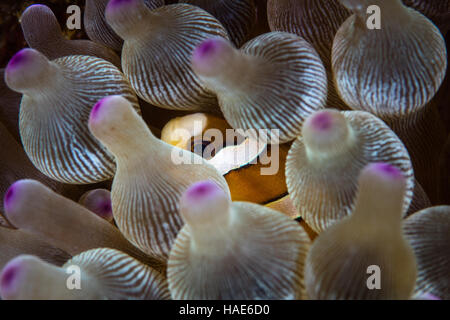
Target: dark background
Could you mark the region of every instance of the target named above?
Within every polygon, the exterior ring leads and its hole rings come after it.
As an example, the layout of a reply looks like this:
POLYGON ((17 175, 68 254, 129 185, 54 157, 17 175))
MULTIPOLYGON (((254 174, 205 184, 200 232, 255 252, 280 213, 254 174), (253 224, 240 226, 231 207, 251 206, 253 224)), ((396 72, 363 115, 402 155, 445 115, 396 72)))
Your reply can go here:
MULTIPOLYGON (((0 68, 5 68, 9 60, 17 51, 27 46, 22 34, 22 32, 19 21, 22 12, 29 6, 33 4, 44 4, 51 8, 57 17, 66 36, 70 39, 88 39, 83 30, 68 30, 64 27, 69 16, 66 12, 68 6, 73 5, 78 5, 82 10, 82 16, 84 10, 85 0, 43 0, 39 1, 33 0, 25 0, 21 1, 13 0, 1 0, 0 5, 0 68)), ((178 2, 175 0, 166 0, 165 3, 168 4, 178 2)))

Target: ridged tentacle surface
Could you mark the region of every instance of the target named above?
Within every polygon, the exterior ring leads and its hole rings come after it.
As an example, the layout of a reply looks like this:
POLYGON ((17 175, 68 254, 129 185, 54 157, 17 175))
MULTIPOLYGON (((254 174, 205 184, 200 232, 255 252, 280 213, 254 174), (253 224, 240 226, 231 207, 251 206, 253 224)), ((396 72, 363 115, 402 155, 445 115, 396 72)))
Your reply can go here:
POLYGON ((122 251, 139 260, 153 267, 159 271, 165 268, 164 263, 154 257, 147 255, 131 244, 120 232, 117 228, 80 205, 55 193, 37 181, 31 180, 20 180, 10 187, 5 197, 5 213, 9 221, 16 227, 32 234, 44 240, 54 247, 60 248, 73 256, 91 249, 103 247, 113 248, 122 251))
POLYGON ((111 196, 114 218, 119 228, 126 238, 146 253, 159 257, 166 261, 168 256, 172 243, 183 223, 179 213, 179 199, 188 186, 198 181, 211 179, 229 195, 229 191, 226 181, 218 171, 203 158, 191 152, 174 147, 156 138, 142 119, 133 108, 129 101, 120 96, 113 96, 101 100, 92 111, 89 125, 92 133, 115 155, 117 168, 112 187, 111 196))
POLYGON ((425 106, 436 93, 444 78, 447 65, 447 54, 443 37, 437 28, 425 17, 415 10, 402 6, 397 13, 393 12, 384 15, 381 30, 369 30, 360 16, 354 15, 347 19, 338 31, 334 40, 332 58, 333 70, 339 94, 344 101, 353 109, 368 111, 382 117, 402 116, 412 113, 425 106))
POLYGON ((216 92, 219 100, 219 104, 226 119, 234 129, 268 129, 279 130, 279 142, 283 143, 294 139, 300 135, 303 122, 308 116, 324 106, 326 98, 327 87, 325 70, 319 57, 311 45, 298 36, 284 32, 271 32, 260 36, 247 42, 238 53, 243 55, 240 60, 248 58, 251 62, 249 67, 235 66, 233 77, 232 87, 218 83, 214 77, 201 76, 207 86, 216 92))
POLYGON ((421 12, 428 17, 432 18, 434 16, 450 12, 450 0, 402 0, 404 4, 405 4, 421 12))
POLYGON ((186 226, 180 231, 170 255, 168 270, 169 288, 174 299, 239 299, 243 300, 276 299, 296 299, 305 297, 303 273, 304 263, 310 243, 307 233, 295 222, 277 211, 254 204, 242 202, 234 202, 231 208, 235 213, 234 222, 229 228, 224 239, 226 250, 210 256, 195 251, 196 247, 192 240, 190 227, 186 226))
POLYGON ((402 0, 404 4, 405 4, 419 11, 426 16, 441 30, 442 34, 446 35, 450 29, 450 0, 402 0))
POLYGON ((404 117, 385 117, 383 119, 399 137, 407 148, 411 158, 414 170, 414 175, 426 192, 432 202, 436 203, 437 199, 438 187, 435 180, 439 177, 439 165, 437 160, 446 141, 446 130, 439 113, 433 101, 420 110, 404 117))
POLYGON ((87 0, 86 2, 84 14, 85 31, 89 38, 93 41, 108 47, 116 51, 120 51, 122 49, 123 41, 111 28, 106 21, 104 16, 106 7, 109 1, 110 0, 87 0))
POLYGON ((100 293, 104 298, 116 300, 130 299, 149 300, 166 300, 170 299, 170 295, 165 278, 155 270, 148 266, 119 251, 112 249, 103 248, 86 251, 74 257, 65 264, 64 268, 72 266, 78 266, 86 276, 95 280, 101 289, 100 293))
POLYGON ((214 16, 221 22, 228 32, 233 43, 238 47, 245 43, 249 38, 252 31, 256 24, 256 7, 253 0, 213 0, 215 1, 207 0, 180 0, 179 2, 187 3, 189 4, 198 6, 210 13, 214 16))
MULTIPOLYGON (((95 42, 110 48, 116 51, 121 51, 123 43, 123 40, 114 32, 106 21, 105 16, 105 9, 109 1, 110 0, 87 0, 84 13, 84 21, 86 33, 91 40, 95 42)), ((152 10, 165 4, 163 0, 145 0, 146 5, 152 10)))
POLYGON ((413 256, 412 250, 406 252, 402 238, 390 238, 380 234, 380 240, 366 239, 362 231, 349 224, 348 228, 338 229, 334 226, 327 230, 327 237, 318 238, 309 253, 304 275, 307 279, 308 295, 310 299, 343 300, 371 300, 380 299, 385 300, 410 299, 413 286, 409 285, 407 289, 399 291, 398 287, 403 286, 403 282, 410 282, 415 279, 409 264, 413 256), (367 284, 368 279, 371 275, 368 271, 368 267, 373 265, 379 266, 381 271, 380 277, 381 281, 380 290, 369 290, 367 284))
POLYGON ((331 55, 333 40, 338 29, 350 15, 349 11, 337 1, 333 0, 269 0, 267 5, 268 7, 268 20, 272 31, 283 31, 293 33, 302 37, 312 45, 319 55, 323 62, 327 72, 328 84, 328 96, 327 107, 340 108, 346 108, 345 104, 339 97, 334 86, 331 64, 331 55))
MULTIPOLYGON (((22 145, 18 142, 13 137, 2 123, 0 123, 0 150, 3 154, 0 170, 0 199, 3 199, 8 188, 16 181, 24 178, 35 179, 44 183, 53 190, 64 196, 72 199, 75 198, 79 198, 84 192, 82 186, 70 185, 60 183, 48 177, 39 171, 32 163, 23 149, 22 145)), ((0 213, 4 212, 3 201, 0 201, 0 213)))
POLYGON ((310 299, 352 300, 378 299, 385 300, 408 299, 412 296, 417 274, 417 267, 414 253, 402 231, 402 205, 406 182, 401 172, 396 168, 385 163, 373 163, 364 168, 359 177, 359 191, 354 210, 350 216, 338 222, 319 235, 308 253, 305 270, 306 290, 310 299))
POLYGON ((430 294, 444 300, 450 299, 450 293, 449 289, 450 285, 450 206, 439 206, 423 210, 409 217, 405 222, 404 227, 404 231, 413 249, 417 259, 418 269, 418 276, 416 284, 415 293, 419 295, 430 294))
POLYGON ((414 185, 413 197, 407 213, 407 217, 421 210, 431 207, 432 204, 428 196, 423 188, 419 183, 416 179, 414 185))
POLYGON ((167 260, 173 242, 184 223, 179 214, 179 202, 181 194, 193 183, 206 179, 214 179, 224 190, 228 190, 226 182, 216 169, 199 156, 184 150, 180 152, 195 160, 197 164, 172 164, 171 156, 174 148, 161 142, 160 148, 152 154, 145 154, 139 159, 118 159, 118 166, 112 189, 113 212, 118 227, 127 238, 145 252, 167 260))
POLYGON ((206 89, 192 70, 190 64, 190 58, 195 47, 207 38, 218 37, 228 38, 227 32, 219 22, 212 15, 197 7, 185 4, 178 4, 160 7, 152 11, 152 16, 146 25, 147 30, 141 30, 143 35, 139 40, 125 40, 122 52, 122 66, 125 73, 139 97, 148 102, 159 107, 177 110, 213 110, 217 108, 217 101, 214 95, 206 89))
POLYGON ((78 184, 85 184, 103 181, 112 178, 115 169, 114 158, 90 133, 87 125, 91 109, 99 99, 109 95, 120 94, 129 100, 138 109, 137 99, 128 82, 120 71, 107 61, 98 58, 86 56, 70 56, 57 59, 52 62, 60 67, 64 75, 63 90, 49 90, 43 94, 36 96, 24 95, 21 105, 20 114, 20 133, 25 150, 35 166, 46 175, 60 182, 78 184))
POLYGON ((286 166, 286 179, 289 193, 302 218, 308 223, 314 231, 321 232, 345 217, 351 214, 354 208, 356 197, 358 193, 358 178, 361 171, 368 164, 374 162, 387 162, 399 168, 407 179, 407 189, 403 207, 404 216, 408 210, 413 195, 414 183, 413 169, 407 150, 397 136, 380 120, 367 112, 357 111, 342 111, 351 129, 353 142, 348 151, 336 156, 330 155, 321 162, 308 157, 304 140, 301 136, 294 142, 288 155, 286 166))

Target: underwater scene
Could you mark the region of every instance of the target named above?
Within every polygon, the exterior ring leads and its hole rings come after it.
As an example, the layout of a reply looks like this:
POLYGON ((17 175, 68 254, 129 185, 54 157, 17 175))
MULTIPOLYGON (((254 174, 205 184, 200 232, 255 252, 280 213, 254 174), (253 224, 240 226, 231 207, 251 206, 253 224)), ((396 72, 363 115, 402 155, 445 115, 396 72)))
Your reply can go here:
MULTIPOLYGON (((450 34, 450 0, 82 0, 4 1, 0 5, 0 300, 450 300, 450 83, 447 69, 450 34)), ((204 310, 185 305, 178 314, 200 315, 204 310)), ((246 314, 269 314, 269 306, 259 306, 246 314)))

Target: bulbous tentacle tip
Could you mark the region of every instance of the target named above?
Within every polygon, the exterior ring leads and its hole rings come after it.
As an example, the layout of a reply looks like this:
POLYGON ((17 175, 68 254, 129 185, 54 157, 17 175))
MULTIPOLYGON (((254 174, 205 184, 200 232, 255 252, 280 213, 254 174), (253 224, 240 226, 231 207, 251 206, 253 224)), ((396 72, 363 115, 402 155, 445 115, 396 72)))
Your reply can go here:
POLYGON ((41 185, 38 181, 30 180, 25 179, 17 181, 10 186, 6 192, 4 198, 4 206, 7 217, 11 217, 20 207, 21 199, 25 196, 31 191, 28 190, 34 190, 41 185))
POLYGON ((6 74, 7 74, 23 66, 35 57, 37 53, 34 49, 25 48, 16 53, 11 59, 8 64, 6 68, 6 74))
POLYGON ((326 110, 320 111, 314 114, 306 120, 304 127, 316 132, 327 132, 331 130, 336 124, 336 120, 339 116, 339 111, 326 110))
POLYGON ((95 104, 91 111, 90 115, 89 124, 94 125, 101 122, 110 112, 113 107, 129 103, 126 99, 118 95, 114 96, 110 96, 103 98, 95 104))
POLYGON ((4 199, 4 207, 6 211, 7 212, 8 212, 12 211, 14 204, 16 201, 17 195, 21 185, 22 185, 23 181, 22 180, 16 182, 10 186, 5 194, 4 199))
POLYGON ((38 11, 51 13, 53 16, 53 13, 51 9, 47 6, 42 4, 33 4, 29 6, 23 11, 21 18, 22 16, 22 18, 26 15, 34 11, 38 11))
POLYGON ((196 183, 189 188, 187 190, 184 196, 184 200, 194 203, 208 199, 219 197, 225 194, 221 188, 215 183, 211 181, 207 180, 208 181, 203 181, 196 183))
POLYGON ((404 203, 404 199, 407 186, 406 187, 407 179, 398 168, 390 164, 382 162, 368 164, 361 172, 358 179, 359 187, 359 194, 356 201, 356 207, 352 216, 363 216, 368 217, 376 213, 379 219, 382 214, 384 219, 392 219, 390 223, 401 223, 403 212, 402 207, 404 203), (385 206, 383 210, 373 210, 379 205, 385 206))
POLYGON ((133 114, 134 110, 132 105, 125 97, 118 95, 112 95, 104 98, 97 102, 97 103, 91 110, 88 126, 92 134, 104 143, 108 140, 126 136, 123 134, 123 130, 130 130, 130 121, 135 121, 133 114))
POLYGON ((31 263, 36 259, 34 256, 26 255, 21 255, 9 261, 6 265, 1 272, 0 277, 0 296, 4 299, 14 299, 20 289, 21 278, 25 277, 26 275, 27 266, 31 263))
POLYGON ((11 295, 14 290, 15 286, 15 281, 20 273, 21 267, 20 261, 14 259, 7 264, 4 268, 0 276, 0 294, 2 298, 7 299, 11 295))
POLYGON ((215 73, 216 69, 220 62, 225 60, 228 55, 233 52, 234 49, 231 44, 225 38, 216 37, 204 41, 196 47, 192 55, 192 60, 191 60, 194 71, 202 75, 209 75, 215 73))
POLYGON ((20 267, 17 262, 15 263, 11 263, 6 266, 3 271, 1 276, 0 283, 0 284, 2 288, 7 288, 11 286, 20 268, 20 267))
POLYGON ((6 209, 13 201, 14 196, 15 192, 15 189, 13 184, 7 191, 4 198, 4 205, 6 209))
POLYGON ((367 176, 369 175, 387 179, 392 180, 403 180, 405 179, 401 171, 396 167, 390 164, 386 163, 380 163, 374 163, 370 164, 365 168, 361 174, 367 176))
POLYGON ((49 43, 56 39, 64 39, 64 37, 57 18, 53 12, 48 6, 41 4, 33 4, 26 8, 26 9, 22 14, 20 18, 20 22, 24 37, 26 41, 31 48, 36 48, 41 51, 41 49, 45 48, 43 41, 49 43))
POLYGON ((214 39, 209 39, 202 42, 195 50, 193 56, 194 59, 198 59, 199 60, 212 55, 216 53, 220 50, 221 45, 223 45, 224 40, 220 38, 212 38, 214 39))
POLYGON ((188 224, 197 226, 210 224, 214 221, 218 222, 221 218, 223 212, 226 211, 231 200, 221 187, 212 181, 208 180, 198 182, 190 186, 182 195, 180 205, 182 214, 188 224))
POLYGON ((302 128, 302 136, 306 145, 313 150, 330 152, 330 148, 337 149, 341 148, 341 145, 345 144, 349 136, 349 128, 347 120, 343 114, 337 110, 327 109, 316 112, 307 118, 302 128))
POLYGON ((92 109, 90 114, 90 118, 89 122, 95 122, 99 115, 100 111, 100 110, 105 103, 108 99, 110 97, 106 97, 97 102, 92 109))
POLYGON ((20 92, 31 85, 33 86, 39 83, 42 79, 43 73, 48 69, 49 61, 45 56, 36 50, 28 48, 25 48, 16 53, 9 62, 5 70, 5 82, 11 89, 20 92))
POLYGON ((145 4, 143 0, 111 0, 106 7, 105 12, 105 17, 106 21, 116 34, 124 40, 138 36, 141 32, 144 27, 145 29, 146 14, 151 10, 145 4))
POLYGON ((97 202, 95 212, 96 214, 104 219, 109 221, 112 220, 113 216, 112 209, 112 204, 110 200, 105 200, 101 202, 97 202))
POLYGON ((100 217, 108 221, 112 221, 113 217, 112 204, 110 191, 103 189, 96 189, 90 191, 86 193, 80 198, 79 203, 100 217))

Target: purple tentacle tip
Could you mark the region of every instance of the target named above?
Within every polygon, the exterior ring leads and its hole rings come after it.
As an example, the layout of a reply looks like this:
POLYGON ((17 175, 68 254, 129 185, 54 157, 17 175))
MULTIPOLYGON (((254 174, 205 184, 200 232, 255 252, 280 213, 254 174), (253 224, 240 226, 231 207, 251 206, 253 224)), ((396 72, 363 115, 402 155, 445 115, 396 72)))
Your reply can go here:
POLYGON ((29 55, 28 54, 30 49, 22 49, 13 56, 9 62, 7 66, 7 70, 11 70, 21 65, 25 62, 26 62, 29 55))
POLYGON ((100 206, 103 212, 108 213, 112 211, 111 201, 110 203, 110 201, 106 201, 102 203, 101 206, 100 206))
POLYGON ((373 171, 381 174, 387 176, 394 178, 403 178, 403 175, 399 169, 394 166, 387 163, 376 163, 369 165, 369 169, 373 171))
POLYGON ((200 200, 206 198, 207 198, 212 195, 222 191, 218 185, 211 181, 202 181, 192 185, 186 192, 186 197, 191 200, 200 200))
POLYGON ((0 282, 1 291, 6 291, 12 288, 14 283, 15 278, 16 279, 20 269, 20 266, 16 263, 14 262, 7 265, 2 272, 0 282))
POLYGON ((104 98, 103 98, 96 103, 92 109, 90 115, 90 120, 88 121, 92 122, 96 121, 98 119, 100 112, 100 111, 105 104, 105 102, 111 97, 106 97, 104 98))
POLYGON ((96 117, 98 114, 98 113, 104 102, 104 99, 106 98, 101 99, 99 102, 96 103, 91 112, 91 119, 96 117))
POLYGON ((210 39, 205 41, 198 47, 197 54, 203 56, 209 54, 213 52, 217 49, 218 45, 217 40, 213 39, 210 39))
POLYGON ((318 131, 326 131, 330 129, 333 125, 333 116, 330 114, 326 112, 321 112, 311 118, 311 124, 314 129, 318 131))
POLYGON ((13 203, 16 192, 16 189, 15 184, 14 184, 10 186, 5 195, 4 200, 4 206, 7 211, 9 211, 11 208, 12 203, 13 203))
POLYGON ((210 39, 203 41, 200 45, 195 48, 193 55, 193 61, 195 62, 199 62, 206 58, 211 56, 216 53, 219 49, 222 43, 222 40, 218 38, 214 39, 210 39))
POLYGON ((98 202, 96 209, 95 208, 95 213, 99 215, 100 217, 104 218, 108 218, 112 217, 112 208, 111 201, 106 200, 102 200, 99 204, 98 202))

